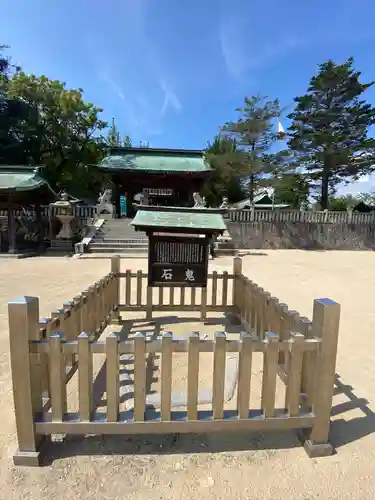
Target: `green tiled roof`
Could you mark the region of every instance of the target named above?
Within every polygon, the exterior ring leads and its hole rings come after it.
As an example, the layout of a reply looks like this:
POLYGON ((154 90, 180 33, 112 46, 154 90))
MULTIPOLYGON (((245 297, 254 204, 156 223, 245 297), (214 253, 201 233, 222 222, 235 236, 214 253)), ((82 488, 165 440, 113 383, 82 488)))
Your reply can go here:
POLYGON ((203 158, 203 152, 199 151, 179 150, 167 150, 148 148, 113 148, 110 154, 101 161, 98 166, 101 169, 108 171, 114 171, 123 170, 149 172, 165 172, 188 173, 195 173, 208 172, 212 169, 206 164, 203 158))
POLYGON ((206 213, 202 210, 197 209, 197 213, 170 211, 171 212, 161 211, 138 210, 131 224, 139 229, 146 227, 158 229, 164 228, 169 229, 174 228, 184 230, 182 229, 195 230, 208 230, 222 232, 226 230, 226 226, 221 214, 213 213, 206 213))
POLYGON ((0 192, 25 192, 35 190, 41 188, 46 188, 52 192, 53 192, 46 180, 41 177, 39 173, 39 167, 17 166, 0 166, 0 192))

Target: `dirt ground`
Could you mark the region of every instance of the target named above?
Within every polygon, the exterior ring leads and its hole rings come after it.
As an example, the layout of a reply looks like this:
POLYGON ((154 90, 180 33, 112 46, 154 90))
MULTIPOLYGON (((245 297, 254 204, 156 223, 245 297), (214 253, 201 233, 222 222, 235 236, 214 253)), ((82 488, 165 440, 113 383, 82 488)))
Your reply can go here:
MULTIPOLYGON (((254 253, 243 257, 243 269, 249 277, 303 315, 311 317, 314 298, 330 297, 342 305, 336 391, 332 413, 331 441, 337 450, 335 456, 309 460, 293 432, 258 434, 224 434, 209 436, 147 437, 125 439, 118 436, 77 438, 50 446, 44 468, 15 468, 12 463, 12 455, 16 447, 15 425, 13 413, 7 323, 7 301, 23 295, 40 296, 41 315, 46 315, 106 273, 110 267, 107 259, 36 258, 17 261, 0 258, 0 398, 0 499, 96 499, 169 499, 194 500, 205 495, 213 499, 282 499, 305 500, 320 499, 361 500, 375 497, 375 375, 374 364, 375 342, 375 311, 373 303, 375 284, 375 254, 370 252, 314 252, 280 250, 254 253)), ((210 262, 210 266, 220 271, 232 269, 232 259, 225 257, 210 262)), ((122 268, 146 269, 145 259, 122 260, 122 268)), ((167 325, 168 329, 181 331, 182 326, 167 325)), ((190 332, 195 326, 189 323, 185 326, 190 332)), ((207 326, 207 334, 212 335, 213 328, 207 326)))

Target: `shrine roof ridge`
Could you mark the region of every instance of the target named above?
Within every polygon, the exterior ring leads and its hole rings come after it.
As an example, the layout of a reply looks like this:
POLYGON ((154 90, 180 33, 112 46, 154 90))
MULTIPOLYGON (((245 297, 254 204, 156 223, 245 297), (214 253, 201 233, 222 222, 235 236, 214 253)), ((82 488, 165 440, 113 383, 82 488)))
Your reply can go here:
POLYGON ((109 154, 114 155, 125 155, 135 153, 139 153, 146 156, 160 155, 163 156, 187 156, 202 157, 204 153, 204 150, 187 149, 167 148, 157 148, 129 147, 117 147, 119 146, 109 148, 109 154))
POLYGON ((158 172, 203 174, 207 174, 211 172, 211 168, 205 160, 203 151, 199 150, 164 149, 154 148, 122 148, 116 147, 110 149, 108 155, 96 166, 101 170, 109 172, 123 171, 144 172, 158 172))

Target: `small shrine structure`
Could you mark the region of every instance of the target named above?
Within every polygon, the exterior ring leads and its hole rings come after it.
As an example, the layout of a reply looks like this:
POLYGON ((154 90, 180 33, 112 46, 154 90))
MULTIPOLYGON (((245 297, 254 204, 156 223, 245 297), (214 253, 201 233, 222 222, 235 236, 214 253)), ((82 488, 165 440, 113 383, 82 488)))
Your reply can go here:
POLYGON ((173 207, 147 207, 139 206, 135 217, 131 223, 137 231, 145 231, 149 239, 148 254, 148 287, 180 286, 185 287, 207 287, 208 269, 209 246, 217 236, 223 234, 226 229, 226 225, 221 214, 221 209, 173 207))

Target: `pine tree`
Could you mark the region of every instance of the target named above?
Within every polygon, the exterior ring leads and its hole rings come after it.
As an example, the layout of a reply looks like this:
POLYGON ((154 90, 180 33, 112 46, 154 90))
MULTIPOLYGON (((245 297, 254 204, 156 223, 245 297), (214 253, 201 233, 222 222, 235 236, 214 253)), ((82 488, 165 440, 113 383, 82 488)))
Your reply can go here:
POLYGON ((120 134, 115 123, 115 120, 116 119, 112 118, 112 122, 110 127, 109 130, 107 138, 107 143, 109 147, 121 147, 122 145, 120 134))
POLYGON ((255 190, 262 178, 271 171, 271 167, 267 160, 267 154, 271 146, 277 138, 272 121, 279 116, 280 112, 279 104, 278 100, 269 101, 262 97, 258 96, 254 96, 250 98, 245 97, 244 106, 236 110, 239 114, 238 120, 226 123, 222 129, 223 134, 230 137, 235 140, 237 145, 236 158, 236 163, 242 164, 241 175, 248 179, 250 204, 253 202, 255 190))
POLYGON ((293 113, 288 116, 292 121, 289 131, 289 146, 295 153, 297 165, 302 167, 308 175, 311 184, 316 183, 320 188, 320 203, 322 210, 328 207, 329 192, 334 191, 336 185, 343 181, 355 180, 375 169, 375 140, 367 136, 369 127, 375 123, 375 107, 360 99, 365 90, 374 84, 375 82, 364 84, 359 82, 360 72, 356 72, 353 67, 354 59, 350 58, 343 64, 337 64, 330 60, 320 65, 318 74, 311 79, 306 95, 295 98, 296 107, 293 113))

